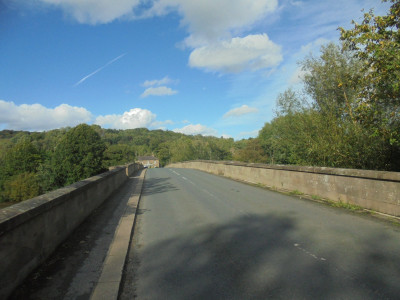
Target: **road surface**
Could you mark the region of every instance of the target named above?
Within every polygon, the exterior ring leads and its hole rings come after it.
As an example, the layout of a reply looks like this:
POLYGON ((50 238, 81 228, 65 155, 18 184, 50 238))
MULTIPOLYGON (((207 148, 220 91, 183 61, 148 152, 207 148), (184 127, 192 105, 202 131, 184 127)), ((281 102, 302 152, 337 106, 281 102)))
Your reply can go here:
POLYGON ((147 173, 127 264, 119 299, 339 299, 400 299, 400 227, 365 216, 306 200, 273 192, 195 170, 183 169, 150 169, 147 173))

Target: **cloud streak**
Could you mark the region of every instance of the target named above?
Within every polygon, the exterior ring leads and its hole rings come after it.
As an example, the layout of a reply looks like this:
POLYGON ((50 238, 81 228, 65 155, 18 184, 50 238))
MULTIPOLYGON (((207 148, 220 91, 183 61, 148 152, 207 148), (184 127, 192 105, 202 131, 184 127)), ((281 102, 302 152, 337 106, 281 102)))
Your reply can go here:
POLYGON ((142 84, 144 87, 157 86, 163 85, 174 84, 178 83, 178 80, 171 79, 167 76, 165 76, 165 77, 159 80, 147 80, 142 84))
POLYGON ((79 85, 89 78, 93 76, 108 66, 112 64, 126 55, 128 53, 124 53, 115 58, 111 60, 101 67, 97 69, 93 72, 85 76, 76 83, 75 82, 74 87, 78 86, 79 85))
POLYGON ((244 115, 256 113, 259 111, 257 108, 246 106, 248 105, 243 105, 240 107, 232 109, 225 114, 224 114, 223 118, 235 117, 239 117, 244 115))
POLYGON ((169 96, 174 95, 178 93, 178 91, 177 91, 165 86, 160 86, 158 87, 150 87, 145 90, 141 95, 140 97, 143 98, 150 96, 169 96))

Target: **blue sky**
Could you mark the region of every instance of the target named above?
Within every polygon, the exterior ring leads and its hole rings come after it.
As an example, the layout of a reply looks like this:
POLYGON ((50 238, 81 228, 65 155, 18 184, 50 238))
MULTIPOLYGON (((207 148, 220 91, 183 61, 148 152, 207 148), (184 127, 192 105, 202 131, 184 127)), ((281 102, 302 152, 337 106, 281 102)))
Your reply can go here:
POLYGON ((142 127, 187 133, 231 137, 238 139, 256 136, 263 125, 274 117, 274 108, 277 95, 290 87, 298 88, 300 72, 297 62, 312 52, 317 54, 321 45, 330 41, 337 42, 339 37, 338 26, 351 27, 351 20, 361 21, 362 9, 374 8, 377 14, 384 14, 388 6, 377 0, 281 0, 35 0, 1 0, 0 5, 0 129, 40 131, 86 123, 100 125, 105 128, 125 129, 142 127))

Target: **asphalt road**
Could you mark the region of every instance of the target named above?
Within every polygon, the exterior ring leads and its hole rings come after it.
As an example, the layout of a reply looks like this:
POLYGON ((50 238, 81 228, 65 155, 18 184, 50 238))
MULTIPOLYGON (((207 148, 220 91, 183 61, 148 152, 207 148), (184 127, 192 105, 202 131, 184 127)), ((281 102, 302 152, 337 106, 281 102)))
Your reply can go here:
POLYGON ((198 171, 185 169, 152 169, 147 172, 128 261, 124 275, 120 299, 318 299, 400 299, 400 227, 371 218, 310 201, 269 191, 198 171))

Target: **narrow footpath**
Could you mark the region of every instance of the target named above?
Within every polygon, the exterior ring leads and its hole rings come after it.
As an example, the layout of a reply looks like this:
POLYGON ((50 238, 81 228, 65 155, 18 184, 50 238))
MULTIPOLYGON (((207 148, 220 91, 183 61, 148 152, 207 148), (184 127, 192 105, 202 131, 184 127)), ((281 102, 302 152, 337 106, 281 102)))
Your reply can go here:
MULTIPOLYGON (((14 300, 37 300, 50 299, 54 300, 83 299, 89 299, 101 278, 105 278, 110 274, 102 274, 105 262, 109 256, 108 252, 117 241, 116 233, 121 232, 121 220, 127 217, 131 220, 136 213, 137 201, 140 195, 143 178, 146 170, 138 172, 125 183, 118 191, 91 214, 55 252, 47 261, 30 275, 14 292, 9 299, 14 300)), ((128 248, 122 249, 118 255, 123 255, 122 259, 124 262, 128 248)), ((128 235, 130 236, 132 225, 130 226, 128 235)), ((117 270, 113 269, 114 273, 118 274, 117 270)))

